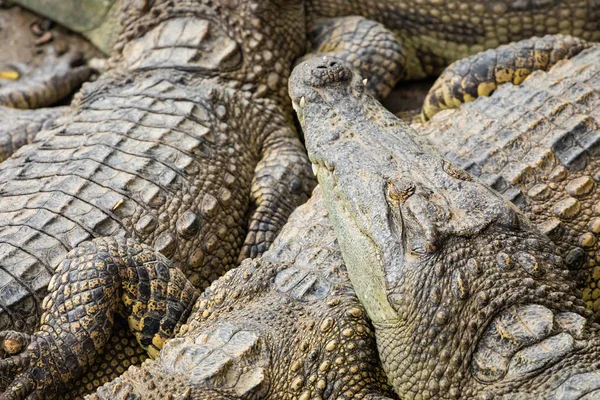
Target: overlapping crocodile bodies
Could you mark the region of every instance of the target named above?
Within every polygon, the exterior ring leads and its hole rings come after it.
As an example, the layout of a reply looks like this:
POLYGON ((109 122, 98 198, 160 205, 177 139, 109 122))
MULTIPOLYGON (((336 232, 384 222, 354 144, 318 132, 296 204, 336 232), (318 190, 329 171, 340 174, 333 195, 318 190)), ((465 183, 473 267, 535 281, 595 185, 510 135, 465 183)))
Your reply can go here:
POLYGON ((600 271, 596 265, 600 227, 600 201, 597 148, 600 137, 597 110, 599 106, 597 93, 600 89, 598 64, 600 52, 596 48, 585 51, 571 62, 561 62, 547 74, 537 73, 515 88, 511 85, 499 89, 500 94, 466 105, 454 113, 445 112, 417 130, 430 142, 434 144, 446 157, 480 178, 521 208, 538 228, 552 239, 564 255, 568 267, 576 273, 583 272, 584 298, 589 308, 597 312, 600 304, 600 291, 597 287, 600 271))
POLYGON ((488 49, 492 49, 504 44, 546 34, 568 34, 590 41, 597 41, 600 37, 598 18, 600 10, 594 1, 532 1, 510 0, 481 1, 477 0, 458 1, 378 0, 344 1, 335 0, 308 0, 307 5, 309 19, 351 15, 360 15, 383 24, 395 33, 404 48, 406 59, 405 78, 414 79, 439 75, 446 66, 455 61, 488 49))
POLYGON ((124 27, 107 73, 84 87, 75 100, 68 115, 56 123, 52 130, 40 133, 34 143, 0 165, 0 327, 31 331, 37 324, 37 312, 47 284, 60 258, 80 242, 99 236, 130 236, 154 247, 176 262, 198 288, 203 288, 238 263, 238 257, 255 257, 265 251, 295 206, 307 199, 314 182, 307 159, 292 122, 285 84, 292 62, 304 49, 304 37, 285 38, 287 30, 305 31, 303 7, 291 2, 246 2, 228 8, 213 7, 212 2, 182 1, 153 1, 145 8, 129 2, 124 9, 124 27), (266 17, 279 11, 278 19, 266 17))
MULTIPOLYGON (((598 325, 592 322, 592 313, 585 305, 558 248, 512 205, 482 182, 438 155, 429 144, 418 143, 415 132, 398 120, 366 93, 358 75, 349 76, 350 64, 315 58, 297 67, 290 80, 290 91, 305 133, 307 147, 323 192, 326 206, 354 287, 374 326, 381 360, 396 393, 404 398, 510 398, 514 399, 549 398, 560 389, 566 398, 576 400, 577 393, 568 381, 577 382, 598 371, 598 325)), ((591 378, 581 389, 591 394, 599 389, 597 380, 591 378)))
POLYGON ((169 396, 202 400, 248 398, 273 399, 341 399, 390 400, 394 397, 378 362, 372 328, 351 287, 318 189, 307 204, 298 208, 272 247, 263 257, 253 261, 248 260, 215 282, 201 296, 189 320, 176 337, 166 344, 158 359, 146 361, 142 366, 130 369, 121 377, 99 389, 90 399, 163 399, 169 396))

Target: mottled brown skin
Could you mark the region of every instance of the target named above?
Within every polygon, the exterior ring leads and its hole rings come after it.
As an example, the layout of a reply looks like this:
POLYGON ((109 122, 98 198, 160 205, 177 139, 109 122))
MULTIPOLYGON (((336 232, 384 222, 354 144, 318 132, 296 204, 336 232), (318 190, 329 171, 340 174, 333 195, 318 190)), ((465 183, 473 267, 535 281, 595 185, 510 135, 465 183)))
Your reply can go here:
POLYGON ((139 343, 151 355, 156 355, 166 339, 171 337, 186 320, 198 295, 197 291, 181 272, 164 256, 148 246, 143 246, 132 239, 112 239, 108 238, 85 243, 68 254, 65 261, 60 264, 49 286, 50 295, 44 300, 41 328, 33 335, 5 330, 0 336, 6 357, 0 364, 4 378, 15 374, 14 379, 4 390, 2 399, 23 398, 30 395, 53 397, 64 390, 65 384, 78 378, 87 366, 92 366, 96 360, 96 352, 105 348, 113 332, 114 319, 117 309, 127 318, 128 325, 139 343))
POLYGON ((506 83, 520 84, 531 73, 538 70, 546 71, 561 60, 571 58, 590 46, 588 42, 571 36, 557 35, 548 35, 541 38, 535 37, 488 50, 455 62, 445 69, 433 85, 423 103, 421 117, 423 121, 427 121, 438 112, 445 109, 458 108, 461 104, 472 101, 481 96, 488 96, 497 88, 506 83))
POLYGON ((518 87, 508 85, 498 90, 491 98, 478 100, 454 112, 444 112, 425 125, 417 127, 420 134, 446 157, 486 182, 518 206, 540 230, 551 238, 565 257, 568 268, 578 275, 582 275, 583 296, 588 308, 597 314, 600 310, 600 270, 597 264, 600 253, 600 216, 599 161, 596 147, 600 133, 598 112, 600 101, 596 94, 600 88, 600 50, 595 46, 569 61, 561 62, 548 73, 535 73, 518 87))
MULTIPOLYGON (((259 399, 270 400, 293 399, 347 399, 388 400, 395 399, 377 356, 373 330, 352 289, 319 190, 308 203, 294 212, 275 243, 261 259, 249 260, 216 281, 198 298, 186 324, 180 327, 178 323, 188 315, 197 294, 181 272, 159 253, 130 239, 101 238, 81 245, 70 253, 60 266, 51 286, 51 293, 44 302, 43 325, 31 340, 13 335, 3 337, 3 347, 12 344, 14 356, 3 361, 14 366, 30 365, 16 376, 34 397, 42 395, 49 397, 56 391, 62 394, 64 382, 77 376, 83 364, 92 363, 90 348, 99 348, 107 338, 94 334, 93 325, 110 325, 117 309, 127 318, 140 343, 150 348, 161 347, 165 337, 177 332, 176 337, 168 342, 155 360, 148 360, 139 367, 133 367, 116 380, 99 389, 92 399, 259 399), (64 284, 73 281, 74 276, 80 277, 78 284, 64 284)), ((22 398, 22 390, 18 396, 1 398, 22 398)))
MULTIPOLYGON (((404 49, 406 60, 403 77, 410 80, 439 75, 446 66, 455 61, 485 50, 515 41, 546 34, 568 34, 590 41, 600 41, 599 17, 600 7, 594 0, 558 0, 554 1, 538 0, 533 1, 501 0, 492 1, 470 0, 465 1, 449 0, 304 0, 310 27, 321 18, 330 18, 359 15, 383 24, 395 33, 404 49)), ((57 21, 75 31, 81 32, 106 52, 110 53, 110 45, 115 42, 119 19, 114 16, 123 0, 92 1, 70 0, 12 0, 57 21)), ((141 0, 140 4, 144 6, 151 4, 150 0, 141 0)))
POLYGON ((440 156, 430 147, 415 140, 416 133, 380 105, 364 88, 361 77, 353 73, 349 64, 332 60, 312 60, 297 67, 290 79, 290 92, 303 128, 310 159, 314 163, 330 218, 354 288, 374 327, 382 364, 397 394, 403 398, 506 399, 556 398, 566 399, 597 398, 600 394, 599 356, 600 329, 582 300, 558 248, 515 207, 484 183, 440 156))
MULTIPOLYGON (((376 77, 387 86, 382 89, 377 88, 376 94, 385 95, 398 80, 413 80, 439 75, 445 67, 455 61, 504 44, 546 34, 563 34, 575 36, 590 41, 600 40, 600 5, 594 0, 572 0, 540 1, 504 0, 491 1, 471 0, 466 1, 448 0, 302 0, 297 3, 305 4, 308 23, 308 46, 311 52, 328 52, 335 48, 337 57, 350 61, 365 78, 376 77), (361 16, 382 24, 394 32, 399 41, 393 45, 401 48, 401 63, 391 62, 384 52, 376 55, 371 63, 361 66, 354 62, 356 48, 350 40, 340 46, 334 38, 356 30, 355 22, 350 18, 340 21, 335 18, 361 16), (326 45, 318 39, 325 31, 328 38, 326 45)), ((117 15, 124 0, 93 1, 69 0, 15 0, 20 4, 30 8, 84 34, 106 52, 115 41, 119 26, 117 15)), ((138 2, 141 7, 149 7, 153 1, 143 0, 138 2)), ((369 90, 375 90, 374 82, 369 84, 369 90)))
POLYGON ((112 333, 105 346, 102 353, 98 354, 93 364, 85 371, 81 377, 73 381, 66 383, 66 389, 60 393, 60 400, 78 400, 83 399, 85 395, 93 392, 99 387, 115 379, 121 375, 132 365, 139 365, 148 358, 148 354, 139 344, 131 332, 125 320, 119 316, 116 315, 112 333))
MULTIPOLYGON (((236 263, 236 258, 256 257, 264 252, 295 206, 302 201, 314 181, 306 158, 291 126, 291 109, 286 88, 272 92, 274 85, 287 83, 280 54, 290 52, 288 60, 293 60, 290 43, 276 27, 290 28, 281 17, 271 18, 274 12, 289 12, 287 23, 295 20, 302 7, 279 1, 243 4, 236 8, 202 8, 199 2, 179 2, 172 11, 168 2, 154 4, 157 9, 143 10, 133 8, 126 14, 125 26, 132 24, 138 28, 126 28, 122 36, 122 54, 116 53, 111 61, 113 69, 80 93, 70 114, 52 130, 40 134, 33 145, 23 149, 0 167, 0 177, 13 175, 25 159, 25 178, 5 182, 5 193, 20 193, 5 201, 19 222, 22 217, 18 207, 27 207, 26 214, 34 221, 50 211, 60 216, 36 231, 51 236, 47 229, 66 216, 76 226, 92 232, 75 238, 83 240, 105 233, 117 236, 133 236, 168 256, 196 287, 203 288, 236 263), (277 40, 272 52, 263 50, 252 34, 250 40, 239 39, 238 48, 219 35, 219 26, 207 26, 206 20, 187 17, 183 10, 197 6, 195 15, 208 13, 207 19, 233 19, 231 26, 257 26, 260 21, 254 12, 276 26, 265 24, 264 44, 277 40), (199 41, 206 57, 189 58, 190 46, 153 46, 177 38, 199 41), (15 203, 24 188, 41 207, 31 214, 31 205, 15 203), (67 203, 59 212, 54 210, 57 195, 67 203), (84 190, 72 195, 67 184, 84 190), (237 56, 240 49, 247 51, 243 59, 237 56), (211 67, 225 68, 218 75, 211 67), (41 180, 44 190, 34 190, 41 180), (184 27, 190 28, 183 35, 178 29, 184 27)), ((63 385, 91 365, 101 374, 107 361, 90 362, 111 335, 111 325, 88 322, 74 328, 73 336, 83 343, 90 343, 89 337, 99 338, 85 352, 47 347, 29 351, 25 360, 36 357, 38 369, 21 371, 14 377, 15 364, 5 363, 2 378, 12 385, 9 398, 22 398, 31 390, 57 392, 56 384, 63 385), (71 353, 63 361, 56 361, 50 355, 71 353), (26 390, 20 389, 19 381, 29 376, 26 390), (43 380, 31 376, 57 377, 43 380), (32 389, 35 380, 41 387, 32 389)), ((389 49, 394 37, 372 22, 351 18, 367 49, 360 55, 366 65, 371 57, 389 49)), ((53 248, 53 260, 60 259, 76 231, 68 230, 68 236, 53 235, 63 248, 53 248)), ((155 356, 167 336, 145 336, 153 345, 142 343, 155 356)), ((14 305, 14 310, 25 316, 36 297, 25 294, 23 303, 14 305)), ((89 298, 89 307, 97 310, 104 296, 89 298)), ((109 321, 117 306, 112 303, 104 308, 109 321)), ((25 255, 9 253, 10 260, 22 261, 25 255)), ((224 24, 232 33, 244 38, 248 35, 224 24)), ((35 236, 37 246, 48 243, 48 238, 35 236)), ((24 290, 32 290, 22 279, 17 281, 24 290)), ((98 378, 103 381, 113 373, 114 368, 98 378)), ((143 331, 139 325, 131 326, 134 332, 143 331)), ((351 34, 344 39, 357 43, 351 34)), ((32 314, 27 321, 35 324, 32 314)))
MULTIPOLYGON (((440 353, 441 360, 430 360, 428 364, 414 358, 414 364, 423 368, 414 371, 412 365, 407 373, 422 373, 421 379, 431 379, 425 389, 413 388, 412 396, 416 392, 434 397, 437 391, 449 389, 452 398, 458 396, 460 389, 445 387, 453 382, 444 379, 445 370, 455 374, 456 355, 462 353, 479 353, 484 354, 457 373, 465 376, 467 382, 470 374, 487 383, 471 390, 485 397, 485 392, 497 391, 523 398, 542 397, 545 390, 556 390, 556 374, 562 386, 557 389, 572 398, 586 391, 593 391, 599 384, 596 373, 588 374, 597 358, 597 343, 588 337, 597 335, 597 326, 585 318, 590 316, 574 294, 574 284, 569 279, 558 251, 548 239, 533 229, 526 220, 480 183, 474 190, 484 190, 476 200, 485 200, 484 204, 471 207, 476 212, 482 209, 493 215, 482 213, 483 217, 491 219, 493 223, 465 246, 462 236, 448 238, 439 234, 445 225, 434 225, 424 238, 418 238, 419 228, 411 236, 411 253, 414 257, 426 250, 433 250, 440 243, 426 242, 432 239, 449 240, 449 244, 436 253, 431 278, 416 279, 420 284, 413 290, 424 291, 425 295, 416 297, 417 316, 409 316, 417 333, 403 338, 403 343, 410 342, 416 337, 426 339, 414 347, 414 354, 430 357, 439 353, 436 349, 440 342, 447 341, 449 348, 458 347, 457 353, 440 353), (506 377, 499 354, 507 350, 500 339, 495 345, 495 328, 499 322, 503 324, 503 334, 517 344, 511 355, 517 360, 526 360, 533 355, 549 354, 541 349, 548 348, 557 351, 549 353, 554 366, 543 370, 548 374, 537 376, 531 373, 520 381, 514 364, 506 377), (489 337, 486 345, 473 344, 473 337, 489 337), (430 349, 426 338, 437 332, 441 332, 430 349), (515 317, 531 321, 528 325, 513 322, 515 317), (458 310, 462 315, 454 320, 452 312, 458 310), (459 332, 469 334, 451 341, 459 332), (443 354, 452 356, 449 367, 443 354), (572 352, 566 357, 561 352, 566 348, 572 352), (523 336, 522 330, 530 330, 533 334, 523 336), (438 281, 447 287, 430 286, 438 281), (515 393, 514 381, 522 385, 515 393), (510 257, 507 249, 515 250, 514 257, 510 257), (441 366, 433 372, 428 365, 441 366), (549 377, 550 384, 544 387, 544 380, 549 377), (509 299, 501 298, 504 293, 510 293, 509 299), (483 318, 486 322, 480 325, 478 318, 483 318), (437 263, 441 257, 448 263, 437 263), (450 321, 463 321, 458 326, 450 321), (457 269, 447 270, 441 267, 451 268, 456 265, 457 269), (491 320, 490 329, 484 329, 491 320), (499 214, 499 218, 494 219, 494 213, 499 214), (574 346, 571 338, 577 338, 574 346), (499 375, 504 380, 498 383, 499 375), (471 350, 464 348, 471 344, 471 350), (531 381, 528 387, 524 382, 531 381)), ((158 361, 147 361, 141 369, 134 368, 121 378, 101 389, 97 395, 101 398, 136 398, 135 396, 162 398, 167 394, 180 394, 202 399, 220 399, 239 398, 236 390, 252 388, 242 398, 262 397, 265 381, 270 382, 270 374, 256 386, 256 374, 240 375, 238 371, 248 365, 248 360, 260 359, 252 346, 234 347, 215 359, 196 357, 205 353, 207 346, 190 344, 198 335, 202 338, 199 342, 223 347, 223 341, 205 339, 208 331, 214 337, 227 334, 227 329, 213 329, 214 325, 223 323, 239 323, 244 335, 250 320, 258 332, 274 332, 276 346, 278 356, 292 354, 291 359, 296 362, 297 355, 288 349, 298 349, 297 339, 281 340, 291 335, 278 324, 289 316, 293 327, 302 326, 297 321, 304 317, 311 318, 306 327, 295 332, 301 334, 316 331, 314 315, 321 315, 313 309, 309 312, 303 309, 297 314, 297 309, 287 301, 278 307, 273 299, 281 297, 281 290, 303 300, 322 292, 323 282, 301 272, 283 273, 286 290, 282 290, 275 272, 265 265, 293 263, 293 267, 316 268, 324 260, 322 250, 316 256, 312 250, 311 240, 320 240, 318 248, 326 248, 329 255, 338 251, 331 232, 327 233, 323 203, 316 197, 294 216, 271 251, 261 260, 251 263, 252 274, 246 273, 250 267, 246 264, 215 283, 202 297, 208 299, 204 304, 200 300, 188 324, 195 328, 198 320, 203 321, 202 329, 184 328, 181 332, 182 340, 171 349, 163 352, 158 361), (199 376, 203 379, 199 389, 191 381, 199 376), (189 370, 198 372, 192 379, 189 370), (192 359, 202 361, 195 365, 192 359), (332 244, 324 245, 330 239, 332 244)), ((412 170, 426 168, 434 178, 441 174, 443 183, 447 178, 465 180, 461 185, 472 182, 467 174, 450 164, 442 162, 441 170, 433 154, 424 158, 406 159, 412 170)), ((375 113, 374 121, 379 122, 379 134, 388 135, 399 123, 372 103, 369 108, 375 113)), ((268 393, 277 393, 278 398, 287 398, 287 384, 301 382, 295 376, 277 380, 277 384, 269 385, 268 393)), ((393 201, 404 199, 410 190, 395 182, 390 191, 393 201)), ((326 335, 305 339, 314 347, 325 348, 330 340, 326 335)), ((326 129, 332 140, 339 131, 354 134, 359 130, 349 129, 340 122, 341 118, 336 121, 341 131, 326 129)), ((417 208, 418 203, 411 203, 416 217, 425 225, 429 216, 417 208)), ((367 160, 374 154, 365 146, 359 148, 360 154, 355 160, 367 160)), ((371 341, 357 342, 356 355, 369 350, 371 341)), ((321 74, 332 79, 349 75, 341 70, 321 74)), ((285 358, 275 369, 296 372, 285 358)), ((379 148, 375 154, 398 150, 391 141, 385 143, 385 151, 379 148)), ((393 365, 403 358, 396 353, 388 356, 386 362, 393 365)), ((318 111, 332 117, 331 110, 319 104, 318 111)), ((384 346, 394 347, 399 340, 392 336, 384 346)), ((354 83, 355 90, 364 91, 359 78, 354 83)), ((71 263, 68 268, 85 268, 84 264, 71 263)), ((344 155, 344 148, 334 148, 334 154, 344 155)), ((310 98, 306 97, 304 103, 306 109, 311 106, 310 98)), ((250 343, 257 343, 253 335, 247 335, 245 345, 250 336, 250 343)), ((294 394, 299 397, 305 387, 293 386, 300 388, 294 394)), ((352 193, 376 193, 377 191, 360 190, 352 193)), ((310 372, 299 374, 311 381, 310 372)), ((365 201, 374 205, 378 204, 372 197, 365 201)), ((356 107, 351 110, 352 115, 360 116, 356 107)), ((396 294, 391 297, 395 302, 403 297, 396 294)), ((529 358, 534 366, 541 364, 534 358, 529 358)), ((406 220, 413 227, 410 211, 406 220)), ((252 371, 263 368, 252 363, 252 371)), ((341 98, 339 103, 342 108, 347 105, 341 98)), ((466 199, 472 195, 472 190, 467 190, 466 199)), ((322 92, 326 92, 322 84, 317 84, 322 92)), ((369 126, 359 119, 361 127, 369 126)), ((353 245, 360 246, 360 240, 356 240, 353 245)), ((401 156, 412 154, 398 151, 401 156)), ((379 326, 384 331, 390 326, 379 326)), ((326 143, 322 148, 331 150, 326 143)), ((324 305, 315 304, 317 310, 324 305)), ((423 385, 422 381, 414 380, 419 385, 423 385)), ((378 218, 366 218, 368 222, 378 218)), ((333 126, 329 120, 326 127, 333 126)), ((336 365, 331 368, 338 373, 336 365)))
POLYGON ((291 32, 302 32, 305 26, 303 8, 291 1, 245 2, 236 7, 214 6, 213 2, 196 0, 154 1, 151 8, 138 8, 135 1, 124 12, 124 30, 110 64, 110 70, 94 82, 86 84, 71 106, 70 114, 0 165, 0 329, 32 331, 39 321, 38 309, 56 265, 67 252, 83 241, 105 235, 133 237, 156 248, 176 263, 196 287, 203 288, 236 264, 238 257, 256 256, 265 251, 292 210, 307 199, 314 183, 309 165, 292 120, 286 84, 293 60, 304 51, 304 40, 295 40, 291 32))

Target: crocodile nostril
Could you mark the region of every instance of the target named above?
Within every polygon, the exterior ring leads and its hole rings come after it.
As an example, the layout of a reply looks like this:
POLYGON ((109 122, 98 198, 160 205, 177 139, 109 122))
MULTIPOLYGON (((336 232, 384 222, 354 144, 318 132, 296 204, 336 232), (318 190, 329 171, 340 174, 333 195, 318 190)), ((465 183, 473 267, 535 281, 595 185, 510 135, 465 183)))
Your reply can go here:
POLYGON ((336 60, 328 60, 327 58, 323 58, 315 64, 311 71, 310 84, 315 87, 323 87, 332 84, 351 81, 352 75, 351 68, 336 60))

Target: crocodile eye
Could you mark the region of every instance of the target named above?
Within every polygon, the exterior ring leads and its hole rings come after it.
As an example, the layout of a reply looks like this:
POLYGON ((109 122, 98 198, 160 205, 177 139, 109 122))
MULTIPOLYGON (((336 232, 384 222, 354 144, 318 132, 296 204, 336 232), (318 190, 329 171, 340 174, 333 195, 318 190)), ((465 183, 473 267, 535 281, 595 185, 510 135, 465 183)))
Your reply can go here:
POLYGON ((403 180, 389 181, 387 188, 387 193, 389 198, 399 202, 403 202, 407 200, 415 191, 415 187, 413 182, 401 179, 403 180))
POLYGON ((443 168, 446 173, 451 176, 457 179, 465 181, 472 181, 472 179, 471 175, 464 170, 451 163, 444 160, 443 163, 443 168))
POLYGON ((135 7, 141 12, 145 12, 148 11, 153 4, 154 2, 154 0, 136 0, 134 3, 135 7))

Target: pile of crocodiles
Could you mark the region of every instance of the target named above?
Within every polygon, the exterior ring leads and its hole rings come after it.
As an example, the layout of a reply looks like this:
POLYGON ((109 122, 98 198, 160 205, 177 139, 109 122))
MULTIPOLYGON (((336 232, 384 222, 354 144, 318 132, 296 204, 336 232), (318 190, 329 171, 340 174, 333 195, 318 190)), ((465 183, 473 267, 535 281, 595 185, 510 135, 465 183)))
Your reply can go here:
MULTIPOLYGON (((13 110, 0 116, 12 140, 0 142, 7 159, 0 164, 0 330, 0 400, 43 399, 360 399, 600 399, 600 259, 599 118, 600 94, 600 6, 594 1, 482 1, 198 0, 103 1, 104 12, 85 5, 80 19, 48 6, 52 1, 18 0, 82 32, 103 49, 113 48, 106 72, 82 87, 68 107, 13 110), (439 75, 415 124, 408 126, 378 103, 399 81, 439 75), (304 134, 299 136, 294 111, 304 134)), ((60 73, 35 73, 0 90, 0 105, 31 108, 50 105, 91 73, 65 55, 60 73)))

